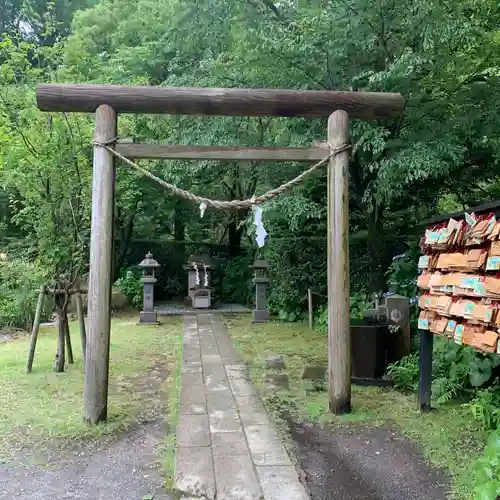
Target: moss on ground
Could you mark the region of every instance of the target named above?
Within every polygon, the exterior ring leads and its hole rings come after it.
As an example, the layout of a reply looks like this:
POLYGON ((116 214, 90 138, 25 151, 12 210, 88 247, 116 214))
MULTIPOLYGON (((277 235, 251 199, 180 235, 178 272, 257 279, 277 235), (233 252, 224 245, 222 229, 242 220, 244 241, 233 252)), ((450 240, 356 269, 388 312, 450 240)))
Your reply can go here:
MULTIPOLYGON (((169 319, 160 326, 137 325, 137 315, 125 315, 112 319, 110 362, 108 422, 95 426, 90 426, 83 421, 83 367, 77 322, 71 322, 73 349, 76 363, 67 366, 64 373, 53 373, 53 364, 57 342, 56 327, 41 327, 32 374, 25 374, 25 365, 28 348, 28 337, 16 339, 0 345, 0 454, 7 456, 14 449, 34 445, 41 446, 50 440, 52 446, 56 443, 64 444, 76 440, 98 440, 124 430, 144 420, 165 417, 165 397, 177 383, 177 361, 183 333, 181 319, 169 319)), ((176 410, 168 408, 174 415, 176 410)))
POLYGON ((326 390, 318 390, 302 380, 303 369, 307 364, 327 365, 327 336, 308 329, 307 325, 299 323, 270 322, 265 324, 252 324, 249 316, 227 315, 226 320, 236 348, 250 366, 250 374, 264 397, 264 404, 276 419, 284 409, 297 421, 311 421, 323 424, 343 426, 357 424, 376 426, 386 425, 397 426, 404 436, 415 442, 422 450, 429 462, 434 466, 444 470, 452 477, 453 489, 452 497, 460 500, 473 499, 473 483, 472 468, 484 446, 485 434, 478 429, 467 409, 454 402, 438 406, 434 411, 422 415, 417 409, 416 396, 403 394, 393 389, 353 386, 352 401, 353 413, 343 416, 333 416, 328 413, 328 398, 326 390), (266 371, 264 367, 264 358, 274 354, 284 355, 290 390, 282 389, 271 396, 265 389, 266 371))

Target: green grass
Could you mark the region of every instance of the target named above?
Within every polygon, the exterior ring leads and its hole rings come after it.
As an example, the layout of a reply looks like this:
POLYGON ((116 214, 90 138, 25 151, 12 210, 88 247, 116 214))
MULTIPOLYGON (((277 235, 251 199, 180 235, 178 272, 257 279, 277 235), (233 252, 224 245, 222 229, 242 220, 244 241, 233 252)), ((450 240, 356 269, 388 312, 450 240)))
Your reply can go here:
POLYGON ((373 426, 396 426, 403 435, 416 443, 431 464, 447 472, 452 478, 452 498, 463 500, 474 499, 472 467, 483 450, 486 435, 478 429, 469 412, 458 403, 453 402, 439 406, 429 414, 422 414, 417 410, 416 396, 403 394, 393 389, 352 386, 352 413, 341 417, 330 415, 328 411, 328 397, 326 391, 316 391, 301 379, 303 368, 309 364, 327 364, 327 336, 308 329, 307 324, 272 322, 264 324, 251 324, 248 316, 226 316, 231 336, 237 349, 251 367, 250 371, 252 378, 265 397, 264 402, 271 414, 278 415, 282 409, 292 410, 292 415, 296 420, 317 422, 323 424, 344 426, 357 424, 373 426), (290 386, 290 391, 283 390, 271 396, 264 389, 266 372, 262 365, 265 358, 272 354, 284 355, 290 386))
POLYGON ((25 374, 25 365, 28 348, 28 338, 20 338, 0 345, 0 454, 7 455, 9 450, 18 446, 43 445, 50 440, 52 445, 80 439, 93 440, 117 433, 151 416, 164 414, 165 400, 164 394, 176 383, 176 360, 183 333, 181 320, 170 319, 160 326, 136 325, 137 317, 128 315, 114 318, 112 322, 110 360, 108 422, 95 426, 87 425, 83 420, 83 371, 81 349, 77 323, 71 322, 72 340, 75 363, 67 366, 64 373, 52 372, 57 342, 57 333, 55 327, 41 327, 32 373, 25 374), (151 375, 154 370, 157 374, 166 368, 170 374, 166 381, 151 375))
POLYGON ((173 490, 175 471, 176 432, 176 428, 179 418, 179 404, 181 381, 182 355, 182 342, 180 342, 175 351, 175 366, 170 373, 168 381, 167 400, 167 426, 168 426, 166 439, 164 444, 163 457, 163 469, 165 476, 165 483, 167 490, 173 490))

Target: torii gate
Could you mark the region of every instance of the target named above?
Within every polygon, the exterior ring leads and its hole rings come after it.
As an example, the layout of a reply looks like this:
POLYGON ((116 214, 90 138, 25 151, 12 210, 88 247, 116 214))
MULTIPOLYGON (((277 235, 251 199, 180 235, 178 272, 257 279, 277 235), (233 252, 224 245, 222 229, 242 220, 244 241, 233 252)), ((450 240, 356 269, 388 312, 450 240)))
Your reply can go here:
MULTIPOLYGON (((240 89, 149 87, 104 85, 43 84, 36 87, 37 106, 43 111, 76 112, 96 112, 95 140, 101 144, 111 144, 117 152, 128 158, 253 161, 280 161, 313 162, 323 159, 332 153, 330 148, 338 148, 349 142, 349 119, 396 119, 403 113, 405 102, 399 93, 382 93, 261 89, 240 89), (152 144, 114 144, 117 134, 117 113, 133 113, 242 116, 264 116, 328 118, 327 143, 309 148, 225 147, 213 147, 152 144)), ((95 146, 93 164, 92 209, 89 288, 88 293, 88 317, 89 323, 85 367, 84 398, 84 418, 93 425, 107 419, 110 330, 110 304, 112 281, 112 264, 115 172, 114 155, 104 147, 95 146)), ((330 157, 328 169, 328 317, 329 402, 330 410, 337 415, 351 410, 351 355, 349 299, 348 192, 348 150, 330 157)))

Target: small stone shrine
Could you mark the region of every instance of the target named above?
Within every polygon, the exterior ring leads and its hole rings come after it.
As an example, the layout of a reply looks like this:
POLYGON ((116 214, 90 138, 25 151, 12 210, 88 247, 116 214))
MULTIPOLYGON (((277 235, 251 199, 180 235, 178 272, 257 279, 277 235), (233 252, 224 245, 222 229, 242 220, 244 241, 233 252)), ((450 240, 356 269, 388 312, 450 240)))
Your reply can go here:
POLYGON ((266 290, 269 282, 267 275, 268 265, 266 261, 262 259, 257 259, 254 263, 252 267, 254 271, 254 277, 252 281, 255 285, 255 291, 256 295, 255 302, 255 308, 252 312, 252 322, 256 323, 269 321, 269 312, 267 309, 266 290))
POLYGON ((154 285, 157 281, 155 274, 155 269, 159 268, 160 264, 154 259, 152 254, 148 252, 144 260, 137 266, 143 270, 142 281, 144 285, 143 305, 143 309, 140 313, 139 323, 149 324, 153 323, 157 323, 157 313, 154 309, 154 285))
POLYGON ((196 309, 209 309, 212 305, 212 290, 211 286, 212 278, 213 265, 209 256, 205 254, 194 254, 189 257, 187 264, 183 268, 188 271, 188 289, 192 307, 196 309))

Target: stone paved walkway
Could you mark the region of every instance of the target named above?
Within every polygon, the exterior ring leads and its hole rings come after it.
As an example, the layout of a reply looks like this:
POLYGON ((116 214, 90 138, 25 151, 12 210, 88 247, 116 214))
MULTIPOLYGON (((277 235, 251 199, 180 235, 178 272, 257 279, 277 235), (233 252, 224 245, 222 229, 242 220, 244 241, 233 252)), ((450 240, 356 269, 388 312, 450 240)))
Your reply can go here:
POLYGON ((180 400, 180 413, 177 435, 175 490, 180 491, 182 499, 229 500, 304 500, 310 499, 298 478, 296 471, 249 378, 245 366, 233 346, 222 318, 218 313, 185 317, 185 331, 180 400))

